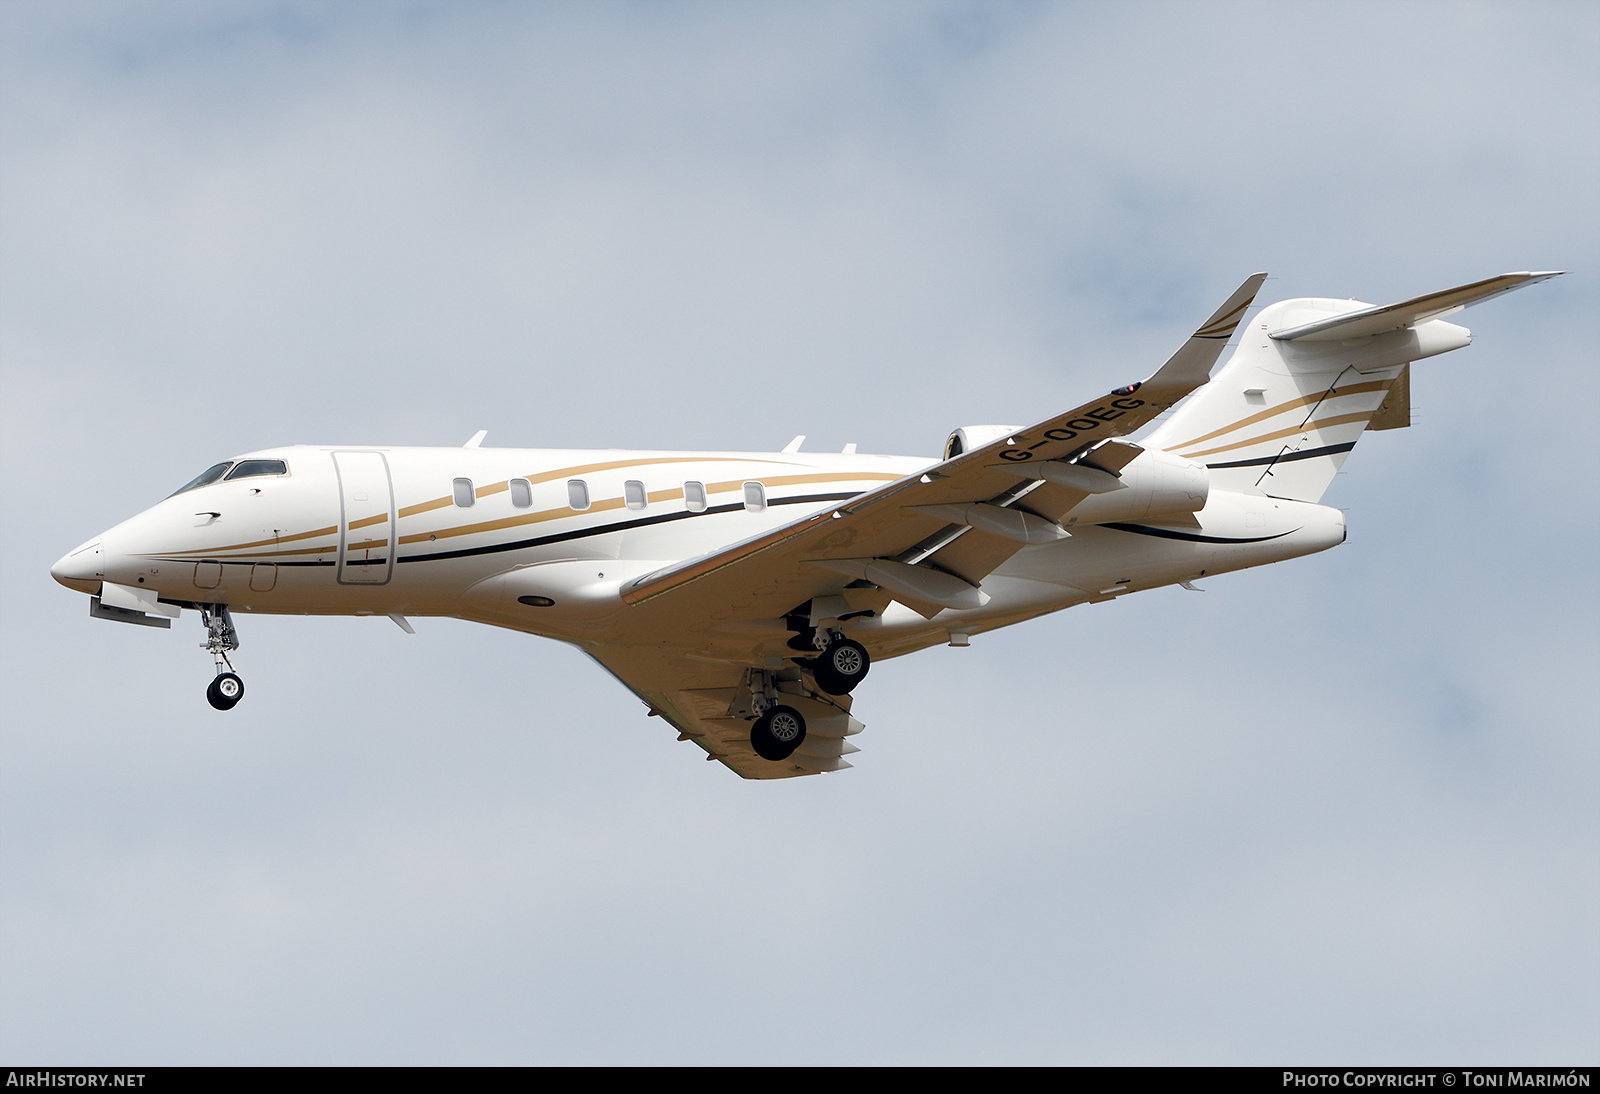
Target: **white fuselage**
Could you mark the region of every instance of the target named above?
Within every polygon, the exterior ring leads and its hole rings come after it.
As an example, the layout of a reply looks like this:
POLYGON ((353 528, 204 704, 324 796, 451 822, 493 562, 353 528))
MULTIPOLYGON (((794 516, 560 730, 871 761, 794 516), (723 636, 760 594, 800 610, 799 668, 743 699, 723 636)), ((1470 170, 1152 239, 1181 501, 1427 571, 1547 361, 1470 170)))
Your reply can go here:
MULTIPOLYGON (((153 592, 169 604, 227 604, 234 612, 464 617, 580 643, 605 642, 611 619, 629 610, 616 595, 619 585, 664 566, 724 547, 926 468, 933 459, 840 453, 700 453, 297 446, 247 454, 237 460, 281 460, 287 472, 220 481, 173 495, 64 556, 51 570, 62 583, 88 593, 99 593, 103 582, 153 592), (503 603, 490 610, 473 589, 510 570, 540 575, 528 588, 545 600, 508 615, 503 603)), ((1342 513, 1320 505, 1212 489, 1198 513, 1154 513, 1147 495, 1136 489, 1091 499, 1065 523, 1071 538, 1023 548, 982 582, 990 601, 980 608, 944 611, 931 620, 898 605, 846 628, 879 656, 893 656, 960 634, 975 633, 1080 603, 1320 551, 1344 540, 1342 513)), ((1135 483, 1144 456, 1129 468, 1135 483)))

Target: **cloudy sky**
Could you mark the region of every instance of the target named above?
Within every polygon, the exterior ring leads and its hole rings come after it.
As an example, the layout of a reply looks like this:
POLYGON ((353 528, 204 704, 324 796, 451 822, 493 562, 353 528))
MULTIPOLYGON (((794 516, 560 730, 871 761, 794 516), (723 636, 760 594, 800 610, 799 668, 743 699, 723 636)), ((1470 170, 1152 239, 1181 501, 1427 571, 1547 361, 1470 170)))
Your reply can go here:
POLYGON ((1595 1063, 1600 1054, 1600 583, 1596 573, 1600 286, 1600 8, 1592 4, 9 3, 0 8, 0 1056, 26 1063, 1595 1063), (204 704, 211 668, 191 613, 169 632, 99 623, 46 572, 55 558, 232 453, 283 443, 459 444, 481 427, 498 446, 775 449, 802 432, 811 448, 933 454, 955 425, 1033 420, 1151 371, 1248 273, 1272 271, 1260 301, 1318 294, 1385 302, 1515 269, 1574 272, 1465 313, 1476 344, 1415 369, 1416 428, 1366 438, 1325 500, 1349 511, 1350 542, 1327 554, 1067 613, 878 666, 856 702, 867 728, 853 772, 752 784, 704 761, 573 649, 453 620, 242 618, 247 701, 226 717, 204 704))

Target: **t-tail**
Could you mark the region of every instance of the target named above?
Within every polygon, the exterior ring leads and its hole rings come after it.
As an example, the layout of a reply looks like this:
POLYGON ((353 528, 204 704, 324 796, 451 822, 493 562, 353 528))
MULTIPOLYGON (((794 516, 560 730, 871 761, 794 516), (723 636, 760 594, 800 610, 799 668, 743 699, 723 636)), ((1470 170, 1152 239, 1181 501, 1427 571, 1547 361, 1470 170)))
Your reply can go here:
POLYGON ((1317 503, 1365 428, 1394 428, 1409 425, 1409 362, 1468 346, 1471 332, 1442 317, 1501 294, 1560 275, 1553 271, 1512 273, 1385 306, 1352 301, 1303 297, 1267 306, 1244 326, 1241 342, 1230 360, 1143 443, 1146 448, 1164 449, 1209 466, 1212 488, 1317 503))

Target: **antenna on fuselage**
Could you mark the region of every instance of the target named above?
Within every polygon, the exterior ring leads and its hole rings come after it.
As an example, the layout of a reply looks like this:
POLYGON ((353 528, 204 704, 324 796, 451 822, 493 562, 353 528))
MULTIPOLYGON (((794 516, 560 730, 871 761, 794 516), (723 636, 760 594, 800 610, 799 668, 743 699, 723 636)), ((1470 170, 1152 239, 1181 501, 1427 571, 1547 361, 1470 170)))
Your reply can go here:
POLYGON ((476 432, 463 446, 465 448, 478 448, 487 435, 487 430, 483 429, 476 432))

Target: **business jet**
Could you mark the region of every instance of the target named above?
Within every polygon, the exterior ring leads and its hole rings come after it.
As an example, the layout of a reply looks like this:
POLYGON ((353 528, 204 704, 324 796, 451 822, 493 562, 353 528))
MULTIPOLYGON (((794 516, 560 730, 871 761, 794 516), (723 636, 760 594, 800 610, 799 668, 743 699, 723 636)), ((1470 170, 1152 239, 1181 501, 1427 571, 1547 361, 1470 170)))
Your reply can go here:
POLYGON ((1309 297, 1272 304, 1243 322, 1266 275, 1252 275, 1151 375, 1031 426, 967 425, 949 434, 941 458, 802 452, 802 436, 777 453, 484 449, 482 431, 459 448, 301 445, 248 453, 215 463, 161 502, 69 552, 50 569, 57 582, 88 595, 91 618, 165 628, 187 608, 198 613, 216 672, 206 694, 213 708, 230 710, 245 694, 234 664, 237 613, 386 616, 409 633, 412 616, 452 616, 563 640, 582 649, 709 758, 748 778, 778 778, 843 770, 860 730, 851 699, 873 663, 1071 607, 1323 551, 1346 539, 1344 514, 1318 502, 1363 431, 1408 426, 1410 363, 1467 346, 1471 333, 1443 316, 1560 272, 1516 272, 1384 306, 1309 297), (1237 331, 1237 350, 1214 377, 1210 373, 1237 331))

